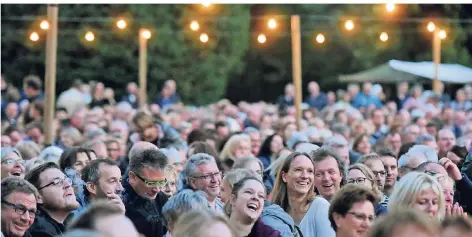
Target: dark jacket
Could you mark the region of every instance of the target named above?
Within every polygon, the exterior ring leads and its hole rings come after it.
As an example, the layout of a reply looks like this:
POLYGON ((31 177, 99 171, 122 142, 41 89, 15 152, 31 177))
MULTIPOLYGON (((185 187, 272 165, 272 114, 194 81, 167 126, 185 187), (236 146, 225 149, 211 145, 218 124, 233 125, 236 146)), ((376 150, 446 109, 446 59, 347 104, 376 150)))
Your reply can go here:
POLYGON ((375 208, 375 212, 376 216, 379 216, 387 214, 387 207, 384 206, 379 203, 378 203, 376 207, 375 208))
POLYGON ((455 200, 460 204, 467 213, 472 214, 472 183, 468 176, 464 174, 462 174, 462 179, 456 182, 456 191, 454 199, 455 200))
MULTIPOLYGON (((58 222, 50 217, 50 215, 40 206, 38 206, 38 212, 36 215, 34 223, 32 224, 28 230, 29 234, 34 237, 54 237, 58 235, 62 235, 66 230, 66 228, 64 224, 58 222)), ((26 233, 25 236, 27 236, 26 233)))
POLYGON ((280 233, 280 232, 265 224, 264 223, 261 219, 258 219, 254 225, 251 231, 247 237, 282 237, 280 233))
POLYGON ((123 202, 125 206, 126 210, 125 214, 133 223, 138 231, 147 237, 161 237, 166 234, 167 230, 163 223, 162 213, 162 209, 163 205, 167 202, 168 198, 163 192, 159 192, 154 200, 145 199, 137 194, 126 179, 123 182, 124 193, 123 194, 123 202))

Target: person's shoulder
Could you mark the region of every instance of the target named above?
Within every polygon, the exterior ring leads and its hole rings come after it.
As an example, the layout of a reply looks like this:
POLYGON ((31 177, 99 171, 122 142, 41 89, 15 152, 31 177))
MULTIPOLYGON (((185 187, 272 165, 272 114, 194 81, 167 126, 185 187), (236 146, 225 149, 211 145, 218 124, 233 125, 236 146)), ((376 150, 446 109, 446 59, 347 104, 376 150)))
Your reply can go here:
POLYGON ((161 206, 163 206, 168 200, 169 199, 167 195, 161 192, 159 192, 156 197, 155 200, 156 204, 157 204, 161 206))

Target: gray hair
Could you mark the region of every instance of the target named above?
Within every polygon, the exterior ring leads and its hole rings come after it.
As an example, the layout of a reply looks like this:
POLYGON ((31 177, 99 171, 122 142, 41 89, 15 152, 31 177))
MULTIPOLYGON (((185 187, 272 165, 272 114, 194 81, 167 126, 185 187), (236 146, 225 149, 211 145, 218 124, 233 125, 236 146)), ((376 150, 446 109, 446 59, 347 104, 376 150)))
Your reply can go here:
POLYGON ((119 102, 116 106, 116 110, 119 112, 125 113, 129 113, 133 112, 133 108, 132 107, 128 102, 122 101, 123 102, 119 102))
POLYGON ((193 176, 198 166, 203 164, 216 163, 215 158, 212 156, 205 153, 198 153, 191 156, 190 157, 187 161, 187 162, 183 171, 184 175, 184 177, 189 178, 193 176))
POLYGON ((320 147, 314 144, 305 142, 299 145, 295 151, 298 152, 310 154, 315 151, 319 149, 320 147))
POLYGON ((343 134, 344 133, 349 132, 351 131, 350 127, 344 124, 338 123, 337 123, 333 125, 331 130, 332 130, 333 133, 343 134))
POLYGON ((49 146, 41 151, 39 158, 45 162, 53 162, 58 163, 59 160, 64 150, 56 146, 49 146))
POLYGON ((21 142, 16 145, 16 149, 20 152, 22 158, 27 159, 38 157, 41 151, 41 147, 39 145, 32 141, 25 141, 21 142))
POLYGON ((128 130, 129 130, 129 126, 128 125, 125 121, 118 119, 114 120, 111 122, 111 126, 113 124, 117 124, 121 127, 123 127, 127 129, 128 130))
POLYGON ((424 157, 427 161, 431 161, 437 163, 439 159, 438 160, 438 156, 435 150, 432 148, 428 146, 424 145, 416 145, 409 149, 410 150, 406 153, 410 153, 412 157, 413 156, 420 156, 424 157))
POLYGON ((427 134, 423 135, 422 135, 417 138, 416 143, 419 144, 423 144, 425 142, 432 141, 436 142, 436 140, 434 136, 427 134))
POLYGON ((162 208, 162 214, 166 222, 176 222, 179 218, 181 216, 185 213, 189 212, 193 210, 200 210, 208 208, 208 201, 205 194, 201 191, 194 191, 186 189, 180 192, 168 200, 162 208))
POLYGON ((343 147, 348 146, 348 142, 343 136, 339 135, 335 135, 326 139, 323 144, 323 147, 333 148, 338 147, 343 147))
POLYGON ((159 150, 163 153, 164 153, 169 160, 176 160, 180 161, 182 160, 181 155, 178 150, 173 147, 169 147, 171 148, 164 148, 159 150))
POLYGON ((135 143, 134 143, 130 150, 129 149, 128 156, 131 161, 136 155, 144 150, 149 149, 159 150, 159 148, 155 145, 149 142, 140 141, 135 143))
POLYGON ((85 236, 90 237, 104 237, 104 235, 98 232, 86 229, 74 229, 67 232, 63 235, 60 236, 65 237, 81 237, 85 236))
POLYGON ((19 156, 22 160, 22 157, 19 151, 16 149, 12 147, 4 147, 0 149, 1 157, 1 161, 2 161, 6 158, 8 154, 12 152, 19 156))
POLYGON ((94 140, 95 138, 96 137, 102 135, 107 135, 105 131, 101 128, 99 128, 94 130, 88 131, 87 135, 87 139, 90 140, 94 140))
POLYGON ((301 132, 294 132, 289 139, 287 143, 287 147, 290 149, 294 150, 295 146, 300 143, 303 142, 309 142, 309 138, 308 137, 305 133, 301 132))

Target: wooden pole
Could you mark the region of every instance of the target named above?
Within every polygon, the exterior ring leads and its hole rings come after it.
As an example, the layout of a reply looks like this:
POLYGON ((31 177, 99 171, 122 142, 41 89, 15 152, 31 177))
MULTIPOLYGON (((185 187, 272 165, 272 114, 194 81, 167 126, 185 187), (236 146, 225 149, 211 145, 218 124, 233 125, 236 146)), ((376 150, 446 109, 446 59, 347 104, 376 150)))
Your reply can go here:
POLYGON ((55 136, 53 123, 55 107, 56 81, 56 72, 57 42, 58 20, 58 4, 50 4, 47 9, 48 17, 48 21, 50 26, 47 32, 46 52, 45 85, 45 103, 46 107, 44 117, 45 141, 46 146, 53 144, 55 136))
POLYGON ((295 89, 295 99, 296 117, 296 121, 299 131, 301 127, 300 123, 302 116, 301 106, 302 100, 302 79, 301 56, 301 47, 300 24, 300 17, 297 15, 293 15, 291 18, 291 25, 292 59, 292 68, 293 82, 295 89))
POLYGON ((434 33, 433 44, 433 53, 434 71, 433 90, 436 94, 440 93, 439 87, 440 89, 440 83, 438 74, 440 62, 441 60, 441 40, 439 36, 439 31, 437 28, 434 33))
POLYGON ((139 82, 140 94, 139 103, 141 108, 146 105, 147 101, 147 47, 147 39, 144 35, 145 30, 141 28, 139 35, 139 82))

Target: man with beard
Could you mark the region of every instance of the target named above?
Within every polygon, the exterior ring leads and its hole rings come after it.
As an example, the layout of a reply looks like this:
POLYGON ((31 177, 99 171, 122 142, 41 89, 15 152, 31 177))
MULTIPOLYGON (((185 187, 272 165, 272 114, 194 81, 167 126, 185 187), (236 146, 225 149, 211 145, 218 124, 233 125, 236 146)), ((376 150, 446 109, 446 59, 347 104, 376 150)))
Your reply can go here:
POLYGON ((32 236, 27 231, 29 227, 33 224, 37 208, 37 200, 38 192, 34 186, 22 178, 18 177, 9 177, 4 179, 1 183, 1 227, 2 225, 1 233, 6 237, 27 237, 32 236))
POLYGON ((160 192, 167 184, 166 174, 165 169, 168 164, 168 159, 162 152, 155 149, 147 149, 133 155, 130 159, 129 169, 127 178, 123 180, 123 184, 124 190, 123 199, 126 209, 125 215, 133 222, 139 232, 148 237, 162 237, 167 231, 162 221, 162 206, 166 203, 168 198, 164 193, 160 192))
POLYGON ((84 169, 82 172, 82 178, 85 184, 84 193, 87 203, 92 203, 100 199, 108 199, 114 204, 118 205, 121 209, 124 215, 125 209, 124 205, 121 199, 121 194, 123 190, 121 172, 119 168, 116 163, 112 160, 108 159, 99 159, 90 162, 84 169))
POLYGON ((63 234, 66 229, 64 222, 71 213, 79 207, 79 204, 76 200, 71 183, 71 179, 66 176, 60 169, 58 165, 52 162, 48 162, 37 167, 30 171, 24 178, 36 187, 39 193, 38 200, 38 212, 33 224, 28 231, 33 237, 52 237, 63 234))

